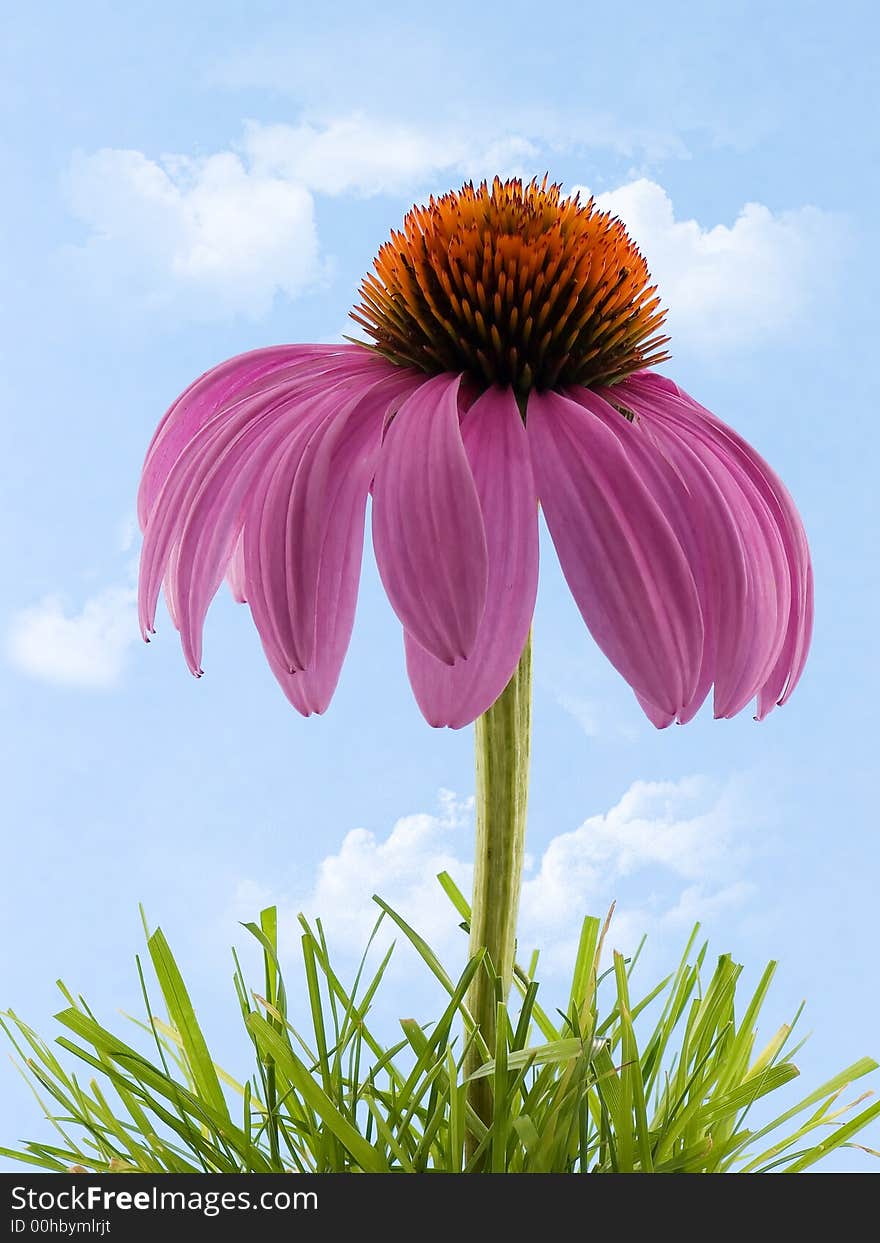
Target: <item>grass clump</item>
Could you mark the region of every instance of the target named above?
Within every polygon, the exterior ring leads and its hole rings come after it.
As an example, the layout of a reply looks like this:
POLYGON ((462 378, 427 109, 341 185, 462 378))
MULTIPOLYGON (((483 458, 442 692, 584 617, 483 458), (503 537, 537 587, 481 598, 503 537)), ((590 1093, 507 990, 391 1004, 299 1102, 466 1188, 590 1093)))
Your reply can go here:
MULTIPOLYGON (((379 899, 379 921, 394 922, 447 993, 445 1008, 431 1024, 402 1019, 399 1040, 386 1046, 367 1022, 394 947, 369 971, 367 951, 350 987, 343 984, 332 964, 322 924, 299 917, 309 1028, 303 1034, 292 1025, 278 951, 277 913, 270 907, 247 929, 261 945, 265 975, 259 990, 248 987, 236 956, 234 981, 240 1015, 254 1050, 250 1077, 234 1079, 213 1060, 178 966, 160 928, 147 937, 149 957, 167 1015, 156 1018, 145 973, 138 959, 150 1052, 142 1052, 102 1025, 84 1001, 59 984, 68 1006, 55 1016, 63 1031, 50 1046, 10 1010, 0 1020, 57 1136, 53 1142, 33 1141, 0 1153, 43 1170, 240 1173, 302 1172, 691 1173, 805 1171, 857 1137, 880 1113, 869 1092, 844 1100, 854 1083, 878 1068, 866 1057, 777 1111, 769 1100, 799 1075, 793 1033, 801 1011, 759 1048, 756 1034, 776 964, 770 963, 745 1003, 738 996, 742 968, 724 954, 711 967, 695 928, 674 971, 648 990, 638 983, 637 959, 614 953, 606 970, 601 968, 608 921, 585 918, 566 1007, 551 1015, 540 1005, 534 967, 517 967, 515 995, 506 1003, 487 960, 474 958, 454 980, 420 936, 379 899), (466 1009, 465 996, 476 971, 488 971, 498 993, 495 1047, 487 1048, 466 1009), (479 1055, 478 1076, 490 1085, 492 1114, 487 1125, 474 1110, 463 1068, 473 1047, 479 1055)), ((467 924, 468 904, 445 873, 440 881, 467 924)))

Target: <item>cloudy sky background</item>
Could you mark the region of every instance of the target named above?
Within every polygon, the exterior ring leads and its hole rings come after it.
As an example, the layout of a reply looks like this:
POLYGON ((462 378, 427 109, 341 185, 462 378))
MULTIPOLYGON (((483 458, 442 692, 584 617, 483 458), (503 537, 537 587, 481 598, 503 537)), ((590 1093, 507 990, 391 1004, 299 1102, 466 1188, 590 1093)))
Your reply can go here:
MULTIPOLYGON (((756 973, 771 956, 783 960, 771 1016, 781 1023, 805 996, 814 1037, 799 1060, 813 1082, 880 1046, 876 959, 877 803, 873 709, 877 691, 876 338, 876 105, 868 3, 798 4, 799 21, 756 3, 629 5, 623 31, 617 8, 562 4, 537 22, 534 5, 505 4, 505 15, 447 2, 441 14, 340 3, 324 16, 300 4, 41 4, 8 17, 0 87, 6 118, 4 164, 0 499, 0 730, 6 868, 0 876, 0 1000, 46 1031, 59 975, 104 1015, 137 1006, 138 901, 177 947, 213 1042, 236 1069, 227 947, 262 904, 280 902, 292 957, 296 910, 321 912, 344 957, 362 941, 376 889, 404 911, 456 962, 463 939, 432 876, 445 867, 468 885, 473 785, 470 732, 434 732, 423 723, 405 681, 401 637, 367 550, 355 636, 335 701, 325 719, 300 720, 277 690, 246 612, 221 593, 208 619, 204 679, 190 679, 166 617, 149 649, 139 641, 134 613, 134 494, 144 449, 163 408, 198 373, 230 354, 272 342, 338 340, 370 258, 411 203, 471 176, 544 173, 595 194, 631 226, 667 301, 674 359, 664 369, 753 442, 782 473, 802 509, 816 560, 818 615, 813 657, 795 699, 761 726, 744 717, 655 733, 587 635, 545 540, 535 632, 535 746, 522 941, 541 945, 549 993, 564 976, 581 916, 618 902, 615 941, 627 950, 649 932, 647 965, 662 974, 695 921, 756 973)), ((0 1144, 43 1132, 35 1104, 12 1070, 0 1071, 0 1144)), ((386 1011, 426 1016, 429 997, 402 954, 386 1011)))

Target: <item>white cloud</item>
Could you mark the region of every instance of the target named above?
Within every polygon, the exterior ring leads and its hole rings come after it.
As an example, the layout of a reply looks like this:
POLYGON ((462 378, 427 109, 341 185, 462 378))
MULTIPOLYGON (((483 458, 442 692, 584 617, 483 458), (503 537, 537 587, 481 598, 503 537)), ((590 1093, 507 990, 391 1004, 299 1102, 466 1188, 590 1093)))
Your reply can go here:
POLYGON ((44 681, 63 685, 96 689, 110 688, 117 682, 123 670, 128 649, 138 638, 135 589, 130 586, 115 586, 106 588, 87 600, 79 611, 70 611, 58 596, 48 596, 36 604, 19 611, 13 618, 7 640, 7 655, 11 664, 24 673, 44 681))
MULTIPOLYGON (((333 106, 339 113, 361 108, 367 96, 371 110, 386 117, 404 117, 411 122, 435 125, 438 113, 457 124, 463 132, 491 140, 500 120, 518 133, 541 137, 544 144, 609 150, 621 156, 657 159, 688 156, 678 128, 656 114, 650 115, 627 94, 630 117, 623 114, 617 67, 605 57, 615 82, 611 94, 593 71, 586 73, 581 62, 576 83, 569 81, 563 108, 544 92, 522 88, 532 75, 525 76, 503 57, 488 57, 485 39, 461 37, 460 22, 445 20, 433 29, 417 9, 410 23, 397 12, 383 22, 381 8, 375 8, 369 28, 358 29, 358 38, 326 38, 326 32, 309 32, 299 20, 293 29, 282 23, 269 33, 261 30, 253 42, 238 44, 208 69, 209 79, 217 85, 293 96, 311 117, 325 117, 328 105, 328 78, 333 80, 333 106), (391 46, 394 52, 393 71, 384 71, 391 46)), ((532 43, 522 48, 528 61, 532 43)))
POLYGON ((621 882, 636 873, 655 867, 675 879, 706 883, 724 877, 734 863, 739 849, 733 831, 741 818, 733 789, 719 789, 703 777, 690 777, 677 782, 635 782, 609 812, 591 817, 573 831, 552 838, 534 875, 525 880, 522 897, 523 924, 536 930, 561 928, 582 916, 592 903, 617 896, 621 882))
MULTIPOLYGON (((523 947, 540 946, 544 965, 551 972, 570 969, 583 916, 604 913, 614 898, 622 901, 613 925, 616 946, 631 950, 642 933, 711 916, 746 901, 752 890, 741 874, 750 852, 743 840, 750 819, 736 784, 720 785, 700 776, 673 782, 635 782, 608 812, 590 817, 576 830, 553 837, 537 861, 527 860, 520 916, 520 934, 523 947)), ((247 879, 237 889, 231 913, 238 919, 252 919, 259 908, 277 902, 291 944, 298 911, 321 916, 335 948, 355 955, 362 951, 378 914, 371 895, 378 893, 424 936, 433 949, 460 962, 465 946, 458 918, 436 880, 436 873, 447 870, 468 897, 472 878, 472 800, 464 804, 445 791, 439 815, 418 814, 401 818, 384 839, 362 828, 349 831, 338 850, 321 861, 313 886, 295 898, 279 893, 275 885, 247 879)), ((395 931, 389 927, 384 939, 387 944, 395 931)))
POLYGON ((602 731, 600 724, 600 705, 592 700, 565 692, 558 692, 555 697, 558 706, 576 722, 587 737, 592 738, 599 737, 602 731))
POLYGON ((440 871, 448 871, 465 891, 469 891, 472 873, 471 864, 460 862, 459 853, 470 850, 472 799, 461 801, 450 791, 441 791, 439 814, 413 814, 399 819, 384 839, 361 827, 347 833, 336 853, 326 856, 318 866, 315 882, 309 891, 292 900, 249 878, 237 886, 233 912, 237 918, 254 918, 255 898, 261 907, 275 901, 284 908, 287 927, 293 928, 297 912, 324 919, 335 943, 354 953, 362 951, 380 912, 371 899, 376 892, 433 943, 446 943, 459 922, 435 878, 440 871))
POLYGON ((539 151, 527 138, 509 134, 481 144, 467 132, 441 129, 427 130, 399 121, 383 121, 358 113, 320 125, 306 123, 265 125, 252 122, 246 125, 243 147, 254 176, 279 177, 302 185, 315 193, 329 195, 352 194, 365 196, 408 192, 425 185, 445 170, 454 170, 457 176, 491 176, 494 172, 519 173, 532 167, 539 151))
POLYGON ((629 742, 637 739, 642 721, 629 704, 622 707, 620 701, 604 700, 549 686, 550 692, 556 705, 570 717, 588 738, 611 737, 629 742))
POLYGON ((677 925, 689 928, 696 922, 713 918, 720 913, 742 905, 754 894, 755 886, 748 881, 739 880, 710 892, 704 884, 692 885, 684 890, 675 906, 666 911, 663 916, 663 922, 668 925, 677 925))
MULTIPOLYGON (((842 221, 831 214, 809 206, 775 213, 760 203, 745 203, 733 224, 704 227, 694 219, 677 219, 668 191, 654 181, 642 178, 597 196, 598 205, 621 218, 642 250, 669 314, 669 324, 674 342, 685 341, 694 347, 719 351, 760 344, 791 332, 827 286, 835 257, 843 241, 842 221)), ((584 199, 590 196, 586 186, 574 186, 584 199)))
POLYGON ((123 307, 137 305, 205 321, 238 314, 256 319, 268 313, 277 295, 293 299, 320 281, 328 268, 322 259, 315 218, 315 195, 416 194, 443 173, 452 179, 532 172, 537 150, 525 137, 504 134, 480 143, 466 130, 421 129, 403 122, 384 122, 357 113, 321 124, 246 124, 242 142, 202 158, 173 154, 153 159, 138 150, 105 149, 74 157, 68 175, 68 195, 73 212, 90 230, 85 242, 66 248, 67 261, 87 287, 123 307))
POLYGON ((131 510, 121 518, 117 526, 117 545, 119 553, 127 553, 132 550, 139 535, 139 529, 136 511, 131 510))
POLYGON ((294 181, 316 192, 331 195, 350 193, 369 195, 395 190, 432 173, 438 162, 445 163, 454 157, 425 143, 423 135, 402 124, 384 125, 356 115, 333 121, 322 127, 306 123, 265 125, 251 122, 246 125, 244 145, 256 174, 294 181))
POLYGON ((139 151, 108 149, 75 157, 68 176, 72 210, 91 230, 85 243, 68 249, 67 258, 84 282, 100 295, 117 299, 124 309, 134 303, 156 310, 173 309, 197 319, 211 319, 239 313, 256 319, 268 312, 277 293, 293 298, 320 278, 321 269, 312 195, 303 185, 253 170, 241 156, 229 150, 203 158, 167 156, 155 162, 139 151))

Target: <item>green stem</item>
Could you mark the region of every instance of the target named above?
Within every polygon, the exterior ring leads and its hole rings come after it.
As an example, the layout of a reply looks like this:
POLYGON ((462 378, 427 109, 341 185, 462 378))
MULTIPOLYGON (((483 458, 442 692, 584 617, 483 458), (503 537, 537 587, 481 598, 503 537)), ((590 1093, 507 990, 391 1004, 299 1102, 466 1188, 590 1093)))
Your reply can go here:
MULTIPOLYGON (((506 1000, 513 978, 516 928, 523 865, 529 778, 531 700, 531 639, 529 635, 515 673, 497 702, 475 722, 476 794, 476 845, 470 940, 471 957, 485 947, 492 968, 478 970, 469 989, 467 1005, 490 1051, 495 1049, 497 1000, 506 1000)), ((469 1101, 483 1122, 491 1124, 492 1096, 488 1078, 470 1084, 469 1101)), ((473 1070, 481 1059, 474 1049, 465 1070, 473 1070)))

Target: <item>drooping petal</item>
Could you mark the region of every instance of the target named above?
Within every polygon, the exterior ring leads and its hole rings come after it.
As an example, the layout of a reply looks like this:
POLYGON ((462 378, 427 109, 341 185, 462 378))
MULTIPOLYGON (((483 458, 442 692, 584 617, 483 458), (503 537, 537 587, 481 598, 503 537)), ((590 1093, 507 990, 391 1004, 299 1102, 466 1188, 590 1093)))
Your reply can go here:
MULTIPOLYGON (((785 486, 759 454, 731 429, 671 382, 661 383, 653 373, 639 373, 616 387, 615 391, 660 433, 691 445, 712 472, 719 490, 731 498, 738 521, 748 582, 742 627, 746 633, 752 624, 752 644, 718 651, 715 715, 732 716, 758 694, 758 720, 789 697, 802 673, 809 647, 813 610, 813 582, 809 550, 801 519, 785 486)), ((734 624, 729 610, 722 619, 729 626, 734 624)))
POLYGON ((188 507, 180 534, 172 588, 179 615, 178 621, 185 658, 194 672, 200 669, 202 628, 208 607, 225 574, 242 529, 247 498, 262 476, 279 457, 286 461, 291 451, 289 445, 301 444, 315 425, 329 414, 325 403, 315 405, 298 423, 293 436, 284 419, 274 420, 267 426, 249 425, 223 455, 216 458, 188 507))
POLYGON ((321 627, 316 625, 319 577, 339 573, 353 520, 359 527, 362 549, 363 518, 368 488, 372 480, 387 412, 396 408, 420 383, 406 374, 378 382, 348 410, 320 426, 307 442, 291 488, 287 517, 288 553, 292 632, 303 670, 310 668, 315 644, 321 640, 321 627))
POLYGON ((226 509, 227 516, 241 531, 242 558, 244 566, 244 593, 262 638, 268 636, 277 649, 278 658, 291 668, 301 667, 290 630, 284 519, 291 482, 308 440, 322 424, 334 416, 333 401, 326 399, 319 403, 309 403, 308 412, 284 437, 272 443, 253 464, 254 468, 246 490, 236 502, 236 510, 226 509), (256 565, 261 565, 261 573, 254 572, 256 565))
MULTIPOLYGON (((755 452, 747 442, 713 416, 713 426, 721 447, 719 451, 735 456, 744 473, 764 500, 778 530, 784 549, 789 574, 790 604, 785 638, 778 659, 759 694, 757 717, 762 720, 775 706, 784 705, 792 694, 804 670, 811 642, 814 613, 814 581, 808 542, 801 518, 790 494, 782 481, 763 458, 755 452)), ((683 393, 683 399, 699 413, 710 414, 683 393)), ((778 578, 776 588, 781 596, 785 585, 778 578)))
POLYGON ((670 523, 631 457, 607 422, 566 397, 555 393, 532 393, 528 404, 527 429, 538 494, 564 573, 586 623, 601 649, 634 689, 664 714, 678 714, 691 699, 698 683, 703 649, 703 622, 698 591, 688 559, 670 523))
MULTIPOLYGON (((356 490, 364 504, 374 464, 371 453, 366 453, 364 437, 372 438, 376 449, 387 408, 417 382, 407 376, 365 384, 359 394, 345 400, 349 385, 338 385, 310 403, 314 416, 297 434, 291 436, 268 470, 262 474, 250 495, 244 519, 245 589, 254 620, 268 654, 279 667, 301 673, 313 664, 317 627, 318 577, 329 547, 327 534, 346 521, 347 501, 334 502, 340 485, 356 490)), ((324 623, 322 639, 330 642, 329 623, 324 623)))
POLYGON ((313 620, 313 654, 310 662, 300 675, 294 677, 302 704, 300 711, 323 713, 328 706, 336 687, 353 628, 362 560, 367 489, 380 444, 381 420, 375 420, 371 426, 363 424, 357 442, 346 440, 333 460, 334 484, 326 503, 329 517, 323 542, 319 574, 310 607, 313 620))
MULTIPOLYGON (((213 463, 251 425, 268 418, 303 419, 309 414, 308 399, 314 400, 333 387, 343 384, 349 397, 356 397, 364 388, 364 375, 376 380, 396 370, 368 350, 355 350, 357 357, 324 354, 325 347, 301 347, 301 353, 291 346, 235 358, 201 379, 172 407, 148 452, 139 496, 141 522, 145 535, 140 574, 140 617, 145 638, 150 631, 162 577, 170 564, 190 500, 213 463), (271 374, 255 381, 253 371, 270 365, 271 374), (296 361, 291 363, 288 356, 293 353, 296 361)), ((171 599, 170 584, 166 578, 166 592, 173 621, 177 624, 177 612, 171 599)))
MULTIPOLYGON (((301 712, 323 712, 332 698, 351 635, 361 567, 366 499, 375 468, 387 411, 397 406, 420 382, 405 373, 371 386, 360 400, 317 426, 303 447, 296 471, 286 482, 287 499, 282 560, 285 567, 287 618, 296 656, 292 682, 289 663, 279 661, 275 654, 273 665, 285 691, 301 712)), ((269 653, 261 607, 266 598, 264 582, 247 580, 256 623, 269 653)), ((249 561, 246 554, 246 564, 254 567, 255 578, 260 574, 258 557, 249 561)), ((265 523, 264 509, 260 504, 258 523, 265 523)))
POLYGON ((417 701, 430 725, 460 728, 488 709, 503 691, 515 669, 526 641, 533 614, 538 582, 538 543, 537 500, 525 428, 512 389, 489 389, 471 405, 462 422, 462 437, 476 486, 485 527, 488 556, 487 602, 470 657, 451 666, 431 655, 409 633, 405 633, 407 668, 417 701))
POLYGON ((766 588, 784 576, 784 554, 777 530, 762 499, 736 466, 721 460, 703 440, 668 421, 654 419, 652 404, 630 389, 620 386, 604 394, 608 401, 625 401, 639 417, 635 424, 618 417, 613 424, 671 522, 688 557, 699 589, 704 620, 704 645, 700 679, 693 699, 677 717, 683 724, 696 713, 714 682, 716 716, 734 715, 751 700, 780 652, 789 603, 784 581, 782 593, 766 588))
POLYGON ((666 712, 659 709, 636 691, 636 698, 645 713, 653 725, 658 729, 665 729, 676 720, 676 714, 672 712, 666 712))
POLYGON ((324 542, 313 604, 314 642, 312 659, 307 668, 292 673, 266 648, 270 664, 285 694, 302 715, 325 712, 334 693, 350 639, 355 614, 362 557, 367 488, 381 436, 381 420, 376 420, 372 427, 362 426, 358 444, 353 438, 342 442, 332 464, 332 477, 336 485, 327 499, 327 513, 330 518, 324 542))
MULTIPOLYGON (((194 673, 200 673, 202 628, 206 611, 225 573, 230 573, 237 598, 248 598, 265 644, 274 645, 274 658, 293 669, 306 663, 291 636, 289 599, 285 596, 283 607, 266 607, 266 590, 256 591, 248 567, 250 533, 243 533, 247 510, 276 482, 286 514, 297 469, 316 429, 356 405, 379 383, 389 384, 389 376, 406 392, 416 381, 409 375, 362 350, 365 362, 345 357, 342 364, 321 357, 319 370, 282 360, 269 381, 250 383, 206 416, 174 460, 147 515, 139 589, 141 623, 146 637, 152 628, 157 596, 163 578, 172 621, 179 628, 186 661, 194 673)), ((282 549, 269 548, 275 556, 265 577, 286 583, 286 523, 280 523, 282 549)), ((311 555, 315 564, 320 548, 311 555)))
POLYGON ((677 718, 683 722, 695 714, 706 697, 714 678, 714 629, 710 622, 716 611, 715 594, 712 590, 711 562, 707 552, 706 520, 717 517, 710 505, 707 516, 701 503, 701 489, 688 488, 684 481, 686 473, 676 461, 676 446, 664 447, 645 425, 635 425, 622 416, 614 404, 614 392, 601 390, 598 394, 583 388, 566 389, 566 395, 586 408, 615 434, 659 506, 669 521, 687 559, 698 592, 704 629, 704 637, 699 676, 692 697, 677 714, 658 708, 636 692, 636 697, 656 728, 664 728, 677 718))
MULTIPOLYGON (((687 447, 672 436, 665 439, 671 453, 681 464, 700 524, 698 529, 706 575, 708 643, 704 685, 713 682, 715 716, 735 715, 750 701, 780 649, 783 630, 783 612, 789 605, 766 587, 775 580, 782 563, 782 548, 761 500, 746 483, 696 441, 687 447)), ((700 705, 696 704, 680 718, 686 722, 700 705)), ((665 442, 658 429, 658 441, 665 442)))
MULTIPOLYGON (((290 385, 287 389, 239 402, 203 427, 181 451, 168 473, 147 519, 141 556, 139 582, 139 611, 142 630, 145 637, 152 631, 156 605, 161 584, 168 570, 191 506, 200 488, 218 461, 235 448, 238 438, 248 434, 251 439, 263 432, 296 404, 296 387, 290 385)), ((169 603, 173 622, 178 625, 178 609, 172 595, 169 603)))
POLYGON ((146 454, 138 495, 138 517, 143 530, 173 464, 198 431, 223 407, 256 391, 300 377, 324 384, 344 371, 356 376, 365 366, 388 367, 384 360, 366 350, 353 346, 283 345, 260 349, 236 356, 211 369, 196 380, 177 398, 162 418, 146 454))
POLYGON ((450 665, 472 653, 486 601, 488 562, 485 531, 478 494, 461 435, 457 395, 461 377, 444 374, 425 381, 398 410, 386 433, 374 482, 373 537, 378 567, 390 602, 407 631, 432 655, 450 665))
POLYGON ((814 613, 814 581, 812 565, 808 563, 803 579, 799 580, 796 589, 799 608, 792 605, 785 641, 777 662, 759 693, 756 716, 761 721, 777 706, 783 706, 791 696, 799 681, 805 666, 812 636, 814 613))

